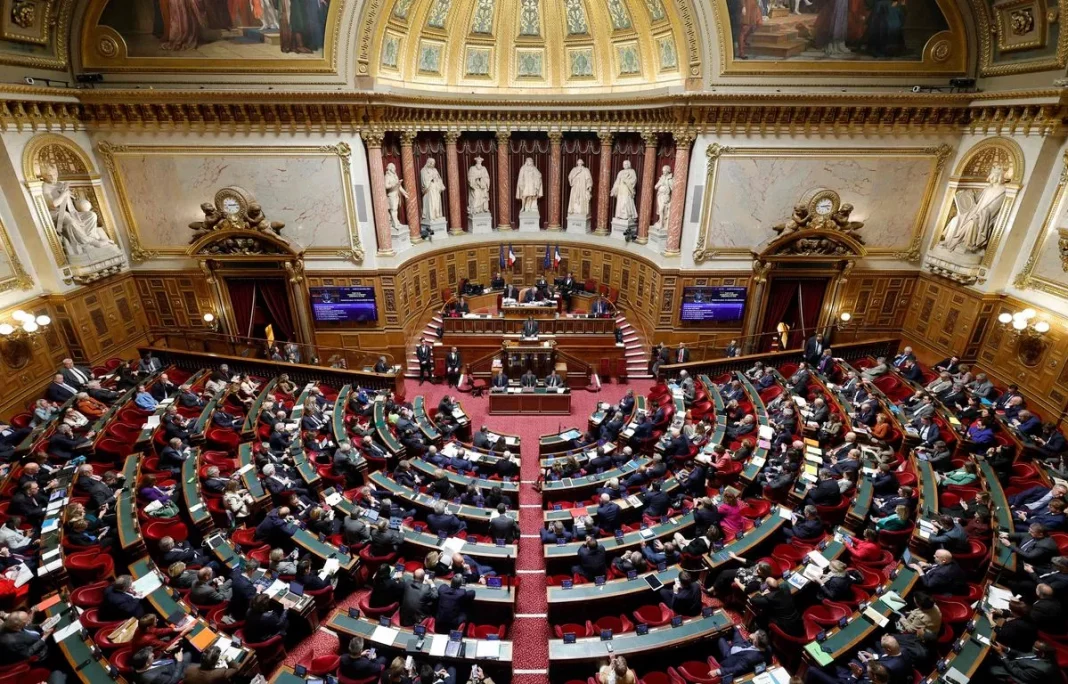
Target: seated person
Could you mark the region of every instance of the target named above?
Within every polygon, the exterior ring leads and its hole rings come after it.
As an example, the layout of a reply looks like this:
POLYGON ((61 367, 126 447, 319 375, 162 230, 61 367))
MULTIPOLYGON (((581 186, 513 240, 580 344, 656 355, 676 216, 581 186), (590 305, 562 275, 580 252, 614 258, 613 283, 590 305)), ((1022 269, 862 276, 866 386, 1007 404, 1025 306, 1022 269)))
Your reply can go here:
POLYGON ((954 559, 952 553, 944 549, 940 549, 934 552, 934 563, 919 561, 908 566, 920 573, 918 588, 932 595, 964 595, 968 593, 967 576, 954 559))
POLYGON ((893 514, 883 517, 873 518, 872 522, 877 530, 900 531, 907 529, 911 526, 911 513, 909 507, 903 504, 895 506, 893 514))
POLYGON ((121 575, 104 590, 103 599, 98 611, 101 621, 120 621, 132 618, 139 618, 145 614, 145 609, 140 599, 134 595, 132 589, 133 581, 130 575, 121 575))
POLYGON ((978 468, 974 461, 970 460, 965 462, 962 468, 944 473, 937 473, 936 477, 940 486, 954 485, 957 486, 970 486, 978 480, 978 468))
POLYGON ((529 338, 538 337, 540 329, 538 322, 530 315, 524 323, 522 327, 522 337, 529 338))
POLYGON ((573 536, 571 532, 567 530, 562 521, 556 521, 549 527, 540 531, 540 537, 543 544, 568 543, 572 541, 573 536))
POLYGON ((524 388, 532 388, 536 387, 538 383, 538 379, 531 369, 529 370, 521 376, 520 385, 524 388))
POLYGON ((260 593, 252 598, 246 617, 243 632, 248 643, 263 643, 276 636, 285 636, 288 625, 285 607, 274 601, 265 594, 260 593))
POLYGON ((708 676, 715 678, 726 675, 737 676, 748 674, 754 671, 757 666, 767 663, 770 657, 770 645, 764 630, 758 630, 752 633, 747 640, 736 626, 731 633, 729 641, 726 637, 720 637, 717 645, 719 654, 716 661, 720 667, 711 669, 708 676))

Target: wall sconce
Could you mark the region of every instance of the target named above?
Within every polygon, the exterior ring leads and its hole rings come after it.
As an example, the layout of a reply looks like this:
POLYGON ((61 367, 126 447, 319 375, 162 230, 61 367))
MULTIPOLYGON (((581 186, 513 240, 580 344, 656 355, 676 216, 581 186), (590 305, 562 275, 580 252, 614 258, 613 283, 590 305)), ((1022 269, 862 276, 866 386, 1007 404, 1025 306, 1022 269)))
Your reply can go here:
POLYGON ((218 332, 219 323, 214 314, 209 312, 203 315, 203 319, 205 326, 212 332, 218 332))
POLYGON ((836 329, 841 330, 847 328, 852 318, 851 313, 847 312, 842 312, 839 317, 838 321, 836 323, 836 329))
POLYGON ((1030 307, 1016 313, 1002 312, 997 319, 1000 324, 1009 328, 1011 333, 1016 336, 1039 337, 1049 332, 1051 327, 1049 322, 1044 320, 1034 320, 1037 316, 1036 310, 1030 307))
POLYGON ((46 315, 35 316, 22 310, 17 310, 11 314, 12 322, 0 323, 0 337, 7 339, 16 339, 22 337, 29 337, 42 333, 51 323, 50 317, 46 315))

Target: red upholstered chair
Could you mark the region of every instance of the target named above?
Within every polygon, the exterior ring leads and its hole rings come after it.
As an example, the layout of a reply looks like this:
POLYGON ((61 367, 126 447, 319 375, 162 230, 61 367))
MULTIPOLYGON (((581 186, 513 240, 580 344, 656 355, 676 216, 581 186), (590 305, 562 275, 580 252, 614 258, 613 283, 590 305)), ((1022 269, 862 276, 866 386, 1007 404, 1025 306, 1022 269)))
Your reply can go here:
POLYGON ((841 502, 834 506, 827 506, 817 505, 817 510, 820 518, 826 527, 833 527, 841 523, 844 519, 847 511, 852 502, 851 498, 843 497, 841 502))
POLYGON ((152 521, 142 527, 142 531, 146 541, 154 544, 158 544, 159 540, 165 537, 170 536, 177 542, 185 541, 189 535, 189 531, 185 524, 180 522, 175 523, 158 521, 152 521))
POLYGON ((772 557, 779 558, 789 561, 793 566, 800 562, 807 552, 791 544, 778 544, 772 551, 772 557))
POLYGON ((634 624, 629 621, 624 615, 617 616, 607 616, 600 618, 593 622, 594 629, 594 633, 598 634, 601 630, 608 629, 612 630, 613 634, 618 634, 630 632, 634 630, 634 624))
POLYGON ((235 452, 240 443, 241 439, 239 434, 232 430, 214 427, 210 427, 206 432, 206 439, 209 445, 216 449, 231 453, 235 452))
POLYGON ((840 618, 849 616, 852 612, 851 608, 843 604, 830 601, 812 606, 805 610, 803 614, 803 619, 807 621, 811 621, 825 629, 829 629, 836 626, 840 618))
POLYGON ((675 682, 669 674, 664 672, 654 671, 645 674, 639 678, 639 684, 674 684, 675 682))
POLYGON ((770 510, 771 506, 771 502, 761 499, 750 498, 743 501, 743 505, 740 512, 742 516, 752 519, 763 518, 770 510))
POLYGON ((554 625, 553 628, 554 635, 558 638, 562 639, 565 633, 574 633, 579 638, 592 636, 594 632, 591 622, 587 621, 584 625, 580 623, 568 623, 561 625, 554 625))
POLYGON ((675 615, 673 611, 662 602, 657 605, 649 605, 643 606, 633 612, 632 614, 636 623, 643 623, 649 625, 650 627, 661 626, 669 623, 671 619, 675 615))
POLYGON ((500 639, 504 639, 506 632, 506 627, 503 625, 481 625, 469 624, 467 630, 467 637, 477 639, 485 639, 490 635, 496 635, 500 639))
POLYGON ((224 621, 223 617, 227 614, 228 604, 220 604, 207 611, 207 618, 208 622, 217 626, 219 630, 227 634, 233 634, 244 627, 246 621, 242 620, 235 620, 228 622, 224 621))
POLYGON ((878 532, 878 541, 881 546, 897 551, 903 548, 909 542, 915 526, 911 524, 908 528, 901 530, 894 531, 890 530, 882 530, 878 532))
POLYGON ((334 586, 328 585, 320 590, 305 590, 305 594, 314 598, 318 614, 321 618, 326 616, 335 605, 334 590, 334 586))
POLYGON ((264 545, 263 542, 255 540, 255 528, 242 528, 232 531, 231 540, 245 551, 264 545))
POLYGON ((112 642, 109 637, 109 634, 113 632, 113 628, 108 627, 97 630, 93 635, 93 642, 104 651, 113 651, 126 646, 126 644, 112 642))
POLYGON ((718 663, 713 666, 713 662, 692 660, 684 662, 677 667, 676 672, 687 682, 694 684, 713 684, 719 682, 719 676, 713 677, 709 674, 713 667, 718 667, 718 663))
POLYGON ((895 556, 889 551, 884 549, 879 559, 868 561, 863 561, 855 560, 855 566, 874 570, 881 573, 885 567, 895 562, 895 556))
POLYGON ((107 628, 114 629, 121 625, 123 621, 104 621, 99 618, 98 608, 94 607, 86 610, 80 615, 79 620, 86 628, 91 630, 96 629, 107 628))
POLYGON ((393 563, 398 557, 398 553, 395 552, 384 556, 373 556, 368 545, 359 551, 359 557, 363 565, 367 568, 367 572, 371 575, 384 563, 393 563))
POLYGON ((336 674, 340 664, 340 656, 335 654, 330 654, 314 656, 310 653, 300 660, 300 664, 307 668, 309 674, 318 677, 336 674))
POLYGON ((20 429, 28 427, 33 418, 33 414, 28 412, 23 412, 11 417, 9 424, 15 428, 20 429))
POLYGON ((935 600, 942 614, 942 619, 951 625, 962 624, 968 621, 972 614, 972 612, 968 605, 958 601, 941 599, 936 598, 935 600))
POLYGON ((118 670, 121 675, 128 677, 133 674, 133 669, 130 663, 133 652, 132 648, 127 647, 114 651, 109 657, 109 662, 118 670))
POLYGON ((379 677, 377 676, 361 679, 351 679, 339 673, 338 678, 339 684, 374 684, 379 681, 379 677))
POLYGON ((989 551, 986 545, 979 541, 974 539, 969 541, 970 548, 967 553, 956 553, 953 557, 964 570, 968 572, 975 572, 987 560, 989 551))
POLYGON ((239 629, 235 634, 244 644, 255 652, 261 674, 267 677, 283 662, 287 654, 281 635, 274 636, 264 642, 251 642, 245 639, 243 631, 239 629))
POLYGON ((99 606, 102 602, 104 590, 111 584, 106 581, 99 582, 79 587, 72 592, 70 596, 70 602, 74 605, 80 608, 86 609, 99 606))
POLYGON ((103 580, 114 575, 114 560, 109 556, 101 554, 97 551, 88 551, 67 555, 65 564, 74 584, 89 584, 103 580))
POLYGON ((769 635, 772 647, 784 666, 791 670, 795 669, 800 660, 800 655, 805 645, 814 640, 819 631, 818 626, 811 622, 803 622, 806 630, 806 635, 800 637, 792 636, 782 631, 776 623, 769 623, 769 635))
POLYGON ((359 597, 358 606, 360 613, 369 617, 376 618, 385 615, 390 615, 398 611, 399 603, 393 603, 383 607, 377 608, 370 607, 367 602, 370 594, 359 597))

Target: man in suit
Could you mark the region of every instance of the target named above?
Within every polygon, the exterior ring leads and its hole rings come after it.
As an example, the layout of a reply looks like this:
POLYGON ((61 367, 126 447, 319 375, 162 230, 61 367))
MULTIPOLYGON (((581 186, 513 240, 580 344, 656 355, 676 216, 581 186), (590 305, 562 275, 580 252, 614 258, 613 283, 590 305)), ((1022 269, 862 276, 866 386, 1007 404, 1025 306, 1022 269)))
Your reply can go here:
POLYGON ((803 503, 806 505, 814 505, 833 506, 838 505, 841 501, 841 492, 832 471, 825 469, 820 469, 818 476, 818 483, 806 495, 803 503))
POLYGON ((922 445, 928 448, 933 447, 934 443, 940 439, 940 432, 938 427, 933 421, 932 416, 925 416, 921 418, 917 427, 917 433, 922 445))
POLYGON ((446 356, 446 375, 448 384, 450 387, 454 386, 458 383, 461 371, 462 362, 462 358, 455 345, 446 356))
POLYGON ((929 540, 932 545, 939 546, 953 553, 968 553, 970 549, 969 539, 967 533, 961 525, 954 520, 952 516, 946 515, 939 515, 934 522, 939 533, 931 536, 929 540))
POLYGON ((269 512, 255 529, 254 539, 266 543, 273 548, 288 545, 296 529, 290 518, 290 508, 283 506, 269 512))
POLYGON ((525 338, 529 338, 538 337, 540 328, 537 321, 531 316, 529 316, 522 326, 522 336, 525 338))
POLYGON ((663 488, 661 480, 654 480, 650 485, 649 490, 642 497, 644 505, 643 514, 652 518, 657 519, 667 514, 670 509, 671 503, 671 498, 667 493, 662 491, 663 488))
POLYGON ((998 396, 994 401, 994 408, 998 410, 1004 410, 1014 398, 1018 398, 1023 403, 1025 400, 1016 384, 1010 384, 1003 393, 998 396))
POLYGON ((972 382, 968 383, 966 387, 969 393, 973 396, 980 399, 988 397, 994 389, 994 385, 984 373, 978 373, 972 382))
POLYGON ((192 390, 188 384, 183 384, 178 389, 178 397, 177 402, 184 408, 202 408, 206 402, 192 390))
POLYGON ((536 288, 530 287, 531 288, 526 288, 522 295, 522 303, 534 303, 537 299, 537 292, 536 288))
POLYGON ((923 372, 921 367, 914 361, 906 361, 899 369, 902 376, 906 379, 913 382, 920 382, 923 378, 923 372))
POLYGON ((217 409, 212 413, 212 423, 220 428, 237 430, 242 426, 243 420, 223 410, 217 409))
POLYGON ((159 463, 159 468, 168 471, 173 475, 177 475, 181 472, 184 462, 190 455, 185 449, 181 439, 176 437, 169 440, 167 446, 160 452, 159 463))
POLYGON ((419 365, 419 380, 421 386, 428 377, 433 382, 433 349, 424 339, 416 348, 416 354, 419 365))
POLYGON ((128 575, 121 575, 108 587, 104 591, 102 602, 99 608, 100 619, 106 621, 115 621, 126 620, 130 618, 139 618, 145 614, 145 609, 140 599, 132 594, 132 578, 128 575))
POLYGON ((380 356, 373 368, 374 373, 387 373, 391 370, 387 360, 385 356, 380 356))
POLYGON ((684 343, 680 342, 678 347, 674 355, 673 363, 686 363, 690 361, 691 355, 689 350, 684 343))
POLYGON ((672 585, 662 587, 659 591, 660 602, 666 605, 677 614, 688 617, 694 617, 700 615, 702 606, 702 594, 699 584, 694 582, 688 571, 682 570, 672 585))
POLYGON ((491 279, 490 288, 494 290, 499 290, 505 288, 505 280, 500 272, 496 272, 491 279))
POLYGON ((578 551, 578 564, 572 568, 573 574, 579 574, 592 581, 597 577, 603 577, 607 575, 608 568, 605 548, 600 544, 594 536, 589 536, 578 551))
POLYGON ((446 502, 440 500, 435 503, 433 512, 427 515, 427 526, 429 531, 433 534, 444 533, 449 536, 453 536, 459 532, 466 530, 466 523, 453 513, 448 512, 446 502))
POLYGON ((897 368, 902 368, 906 363, 910 361, 914 362, 916 358, 911 347, 906 345, 898 355, 893 358, 892 365, 897 368))
POLYGON ((920 573, 920 584, 923 590, 932 595, 962 595, 967 593, 967 576, 953 558, 952 553, 944 549, 940 549, 934 552, 934 563, 918 562, 908 566, 920 573))
POLYGON ((934 367, 936 371, 950 373, 951 375, 957 373, 959 368, 960 362, 959 357, 955 356, 951 356, 936 363, 934 367))
POLYGON ((632 436, 635 443, 640 443, 653 435, 653 424, 647 415, 644 414, 639 417, 632 436))
POLYGON ((432 582, 426 578, 425 572, 421 567, 414 571, 412 580, 405 583, 400 604, 400 622, 402 626, 409 627, 423 621, 430 614, 434 602, 438 597, 438 591, 432 582))
POLYGON ((138 363, 138 373, 143 376, 150 375, 162 369, 162 364, 159 359, 155 358, 151 351, 146 351, 138 363))
POLYGON ((680 370, 679 379, 678 383, 683 395, 684 405, 689 406, 694 402, 696 395, 696 390, 695 383, 693 379, 686 370, 680 370))
POLYGON ((551 389, 564 387, 562 378, 557 373, 554 368, 547 377, 545 381, 545 387, 551 389))
POLYGON ((174 660, 166 659, 156 660, 153 648, 149 645, 132 654, 130 658, 130 666, 133 670, 132 681, 136 684, 177 684, 183 680, 185 668, 183 651, 178 650, 174 655, 174 660))
POLYGON ((153 383, 149 391, 152 396, 159 402, 177 394, 178 389, 177 385, 170 381, 169 377, 165 372, 158 377, 157 381, 153 383))
POLYGON ((460 315, 469 314, 470 312, 470 308, 468 303, 465 297, 461 295, 454 307, 456 312, 460 315))
POLYGON ((622 509, 619 505, 612 501, 610 495, 606 493, 600 495, 599 501, 594 520, 598 530, 602 532, 608 532, 614 534, 621 526, 622 509))
POLYGON ((1002 542, 1008 544, 1010 549, 1015 552, 1021 561, 1030 565, 1040 573, 1049 572, 1052 568, 1052 559, 1059 554, 1059 549, 1055 540, 1050 537, 1046 528, 1041 523, 1031 523, 1027 532, 1010 534, 1002 533, 999 536, 1002 542))
POLYGON ((674 428, 669 432, 670 438, 664 447, 663 454, 665 458, 684 456, 689 454, 692 444, 679 428, 674 428))
POLYGON ((449 585, 438 589, 438 604, 435 619, 435 631, 440 634, 445 634, 457 628, 468 620, 467 612, 475 598, 475 591, 464 588, 464 580, 460 575, 454 574, 449 585))
POLYGON ((1022 652, 1011 649, 996 641, 992 642, 991 646, 995 651, 996 659, 987 660, 986 673, 991 681, 1001 684, 1041 684, 1058 680, 1058 673, 1063 677, 1055 658, 1055 652, 1045 641, 1036 640, 1030 652, 1022 652))
POLYGON ((570 312, 572 307, 572 295, 579 287, 573 276, 573 274, 569 272, 565 277, 561 285, 560 291, 564 300, 567 312, 570 312))
POLYGON ((498 390, 506 389, 509 385, 509 381, 507 376, 502 369, 493 378, 491 388, 498 390))
POLYGON ((518 300, 520 296, 520 291, 518 287, 512 284, 504 285, 504 289, 502 295, 502 299, 518 300))
POLYGON ((813 505, 807 505, 803 511, 803 518, 788 528, 783 528, 783 533, 788 541, 794 537, 807 540, 822 536, 824 532, 824 526, 819 516, 817 508, 813 505))
POLYGON ((52 402, 59 404, 64 403, 77 394, 78 389, 68 383, 65 379, 63 374, 56 374, 51 382, 46 389, 45 394, 45 398, 52 402))
POLYGON ((1042 428, 1041 421, 1028 410, 1021 410, 1017 415, 1016 419, 1013 420, 1012 423, 1018 432, 1029 437, 1038 434, 1042 428))
POLYGON ((806 633, 789 584, 773 578, 769 578, 765 581, 766 591, 752 597, 750 601, 756 615, 757 623, 766 630, 769 624, 775 624, 786 633, 793 636, 800 636, 806 633))
POLYGON ((522 388, 532 388, 536 387, 538 382, 537 377, 532 370, 529 370, 522 375, 520 383, 522 388))
POLYGON ((236 620, 244 620, 247 611, 253 597, 258 593, 253 580, 259 569, 259 562, 251 558, 246 558, 242 567, 234 568, 230 576, 230 585, 231 595, 227 610, 228 614, 236 620))
POLYGON ((808 383, 811 375, 806 362, 800 362, 797 369, 791 377, 787 380, 788 390, 795 395, 806 395, 808 383))
POLYGON ((727 346, 725 350, 724 354, 726 358, 735 358, 741 355, 741 351, 739 345, 738 346, 737 341, 732 339, 727 346))
POLYGON ((862 378, 870 382, 888 372, 889 366, 886 361, 885 357, 878 357, 876 360, 876 364, 862 371, 862 378))
MULTIPOLYGON (((317 433, 326 431, 330 424, 328 420, 322 415, 315 411, 306 411, 303 416, 301 422, 301 428, 306 432, 317 433)), ((399 427, 399 430, 404 429, 399 427)))
POLYGON ((89 382, 93 377, 89 369, 75 365, 72 359, 66 357, 62 362, 62 366, 57 374, 62 375, 66 384, 74 387, 79 390, 84 390, 89 382))
POLYGON ((197 579, 194 583, 190 593, 190 600, 195 605, 215 605, 229 600, 232 594, 231 581, 220 578, 215 578, 213 570, 209 567, 202 567, 197 573, 197 579))
POLYGON ((78 476, 74 489, 79 495, 88 495, 89 499, 85 506, 88 512, 99 515, 100 508, 114 503, 115 495, 115 490, 95 474, 92 465, 84 464, 78 468, 78 476))
POLYGON ((717 660, 719 667, 710 671, 710 676, 720 678, 726 675, 737 676, 750 673, 759 665, 766 663, 767 655, 769 651, 769 643, 765 632, 761 630, 754 631, 748 640, 744 638, 739 630, 735 627, 729 640, 721 636, 718 643, 719 656, 717 660))
POLYGON ((49 629, 42 632, 30 626, 30 617, 28 613, 23 611, 15 611, 7 614, 0 629, 0 666, 9 666, 28 661, 32 658, 41 661, 46 660, 48 655, 48 638, 55 629, 49 629))
POLYGON ((280 455, 288 452, 293 437, 283 422, 277 422, 275 427, 268 441, 268 445, 271 451, 280 455))
POLYGON ((165 436, 168 441, 171 439, 176 438, 184 443, 189 441, 191 435, 190 428, 192 427, 193 421, 186 419, 179 414, 177 406, 173 404, 166 408, 162 421, 165 436))
POLYGON ((48 501, 48 494, 41 491, 40 487, 36 481, 29 481, 11 497, 8 514, 21 516, 36 526, 41 524, 44 518, 48 501))
POLYGON ((816 371, 822 375, 829 375, 834 371, 835 365, 835 361, 832 350, 829 348, 824 348, 820 356, 815 365, 816 371))
POLYGON ((122 393, 103 388, 98 380, 90 380, 86 385, 85 391, 94 399, 103 403, 110 405, 114 403, 121 395, 122 393))
POLYGON ((507 506, 503 503, 499 503, 496 509, 496 515, 489 521, 490 537, 495 540, 501 539, 507 544, 514 543, 519 537, 519 530, 517 522, 511 517, 507 515, 507 506))
POLYGON ((804 349, 804 356, 807 362, 813 365, 817 364, 824 351, 824 343, 822 334, 816 333, 806 341, 804 349))

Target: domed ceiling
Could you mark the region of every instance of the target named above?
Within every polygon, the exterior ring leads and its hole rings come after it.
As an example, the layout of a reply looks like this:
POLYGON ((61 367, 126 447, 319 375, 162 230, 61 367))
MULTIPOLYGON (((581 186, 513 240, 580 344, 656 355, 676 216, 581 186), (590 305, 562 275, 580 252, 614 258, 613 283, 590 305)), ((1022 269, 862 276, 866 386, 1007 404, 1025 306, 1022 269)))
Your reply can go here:
POLYGON ((443 86, 468 91, 500 89, 545 89, 620 90, 652 86, 682 86, 688 76, 701 74, 695 35, 688 34, 679 15, 679 6, 671 0, 386 0, 383 10, 388 13, 376 23, 380 28, 370 50, 370 71, 379 83, 393 82, 410 87, 437 89, 443 86))

